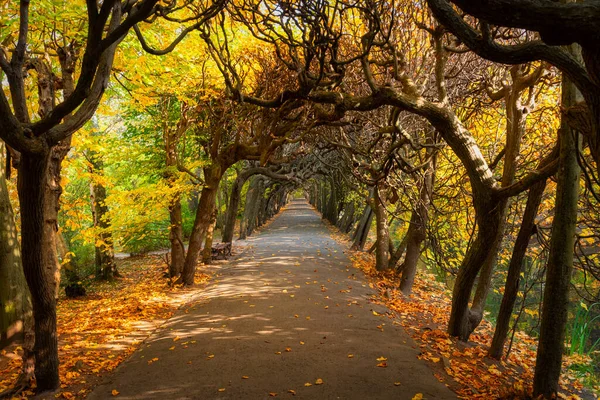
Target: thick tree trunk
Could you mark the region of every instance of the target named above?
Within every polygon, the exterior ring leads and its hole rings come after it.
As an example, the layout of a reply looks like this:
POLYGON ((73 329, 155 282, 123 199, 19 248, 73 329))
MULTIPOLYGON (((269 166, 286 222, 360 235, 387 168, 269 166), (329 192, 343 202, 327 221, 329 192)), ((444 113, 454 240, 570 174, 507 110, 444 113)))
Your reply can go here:
POLYGON ((220 167, 205 168, 205 180, 206 184, 202 189, 191 235, 190 236, 188 251, 185 260, 182 273, 178 283, 182 283, 187 286, 193 285, 195 272, 198 261, 199 254, 202 249, 202 245, 203 239, 212 220, 213 212, 215 205, 217 192, 219 183, 222 176, 220 167))
POLYGON ((505 342, 508 334, 510 321, 514 305, 517 297, 523 261, 526 253, 530 238, 535 229, 535 219, 547 183, 543 181, 532 186, 529 191, 527 202, 520 228, 513 250, 508 270, 503 297, 498 315, 493 339, 489 351, 490 357, 498 359, 502 357, 505 342))
POLYGON ((376 269, 379 271, 385 271, 389 269, 389 231, 387 217, 387 213, 384 196, 381 189, 377 186, 375 186, 373 201, 375 210, 377 239, 376 237, 376 269))
POLYGON ((58 364, 59 366, 56 324, 56 303, 54 282, 48 279, 53 275, 47 271, 54 271, 55 265, 49 263, 48 252, 56 253, 56 247, 47 248, 52 241, 45 238, 51 231, 44 228, 47 222, 44 212, 47 208, 45 200, 48 169, 50 151, 46 150, 42 155, 22 154, 18 178, 18 188, 21 212, 22 261, 26 279, 32 296, 32 301, 35 320, 35 338, 34 353, 36 361, 35 373, 38 390, 42 392, 57 389, 59 385, 58 364))
MULTIPOLYGON (((548 399, 556 396, 558 390, 568 311, 570 278, 573 265, 573 260, 579 191, 580 169, 577 158, 579 142, 579 134, 571 129, 563 119, 559 132, 559 169, 557 175, 557 185, 555 211, 550 242, 550 247, 546 269, 546 284, 544 290, 539 339, 534 380, 534 396, 543 396, 548 399)), ((563 75, 562 98, 562 106, 565 110, 577 103, 578 94, 573 84, 563 75)))

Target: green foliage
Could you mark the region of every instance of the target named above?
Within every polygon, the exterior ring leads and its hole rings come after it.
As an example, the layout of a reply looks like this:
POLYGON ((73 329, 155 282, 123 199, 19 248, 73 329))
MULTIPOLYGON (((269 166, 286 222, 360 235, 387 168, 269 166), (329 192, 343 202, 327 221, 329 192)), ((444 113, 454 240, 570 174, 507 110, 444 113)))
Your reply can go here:
POLYGON ((600 308, 600 303, 594 303, 588 307, 583 301, 575 306, 574 315, 567 328, 567 340, 568 350, 570 355, 578 354, 583 355, 588 355, 594 352, 600 345, 600 338, 591 343, 591 335, 594 329, 600 323, 600 312, 593 313, 594 307, 600 308))

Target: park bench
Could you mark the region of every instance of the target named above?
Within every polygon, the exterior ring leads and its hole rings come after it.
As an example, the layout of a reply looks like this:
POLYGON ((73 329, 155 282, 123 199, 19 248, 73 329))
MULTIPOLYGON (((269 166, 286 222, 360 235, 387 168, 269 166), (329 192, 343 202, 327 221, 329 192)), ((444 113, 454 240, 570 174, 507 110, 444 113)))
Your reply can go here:
POLYGON ((230 242, 228 243, 220 243, 212 246, 211 249, 211 255, 212 259, 216 260, 221 258, 222 259, 227 259, 227 257, 232 255, 232 243, 230 242))

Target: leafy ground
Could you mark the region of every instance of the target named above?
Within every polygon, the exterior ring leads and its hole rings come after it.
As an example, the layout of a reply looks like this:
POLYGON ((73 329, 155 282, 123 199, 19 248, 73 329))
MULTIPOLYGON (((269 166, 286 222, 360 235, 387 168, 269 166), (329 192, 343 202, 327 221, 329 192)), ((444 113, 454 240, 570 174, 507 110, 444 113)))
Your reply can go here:
MULTIPOLYGON (((83 398, 102 376, 112 371, 138 347, 150 332, 170 318, 177 309, 202 289, 183 289, 170 286, 164 276, 165 265, 160 256, 149 256, 124 260, 118 266, 123 277, 109 283, 94 282, 88 287, 87 296, 75 300, 60 298, 58 305, 58 324, 61 390, 56 394, 56 398, 70 399, 83 398)), ((20 347, 4 349, 2 354, 7 362, 0 362, 0 392, 13 385, 21 368, 20 347)), ((202 284, 208 281, 208 275, 197 273, 196 282, 202 284)), ((24 392, 22 398, 30 397, 33 392, 24 392)))
MULTIPOLYGON (((364 252, 352 252, 350 256, 355 267, 361 269, 370 279, 370 285, 378 289, 380 296, 376 301, 395 311, 405 329, 421 347, 420 359, 427 360, 438 379, 446 384, 463 399, 518 399, 531 397, 537 347, 537 340, 521 332, 516 333, 511 352, 508 359, 500 361, 488 357, 487 352, 493 336, 493 326, 485 319, 472 336, 469 343, 460 342, 446 332, 451 305, 451 294, 443 284, 438 282, 433 274, 421 274, 417 276, 412 294, 407 298, 399 290, 399 277, 392 273, 381 273, 375 270, 375 261, 374 256, 364 252)), ((594 394, 582 392, 583 384, 571 371, 573 366, 592 363, 591 358, 580 356, 563 358, 563 372, 560 383, 563 390, 559 397, 567 399, 598 398, 594 394)), ((339 233, 336 228, 330 226, 330 231, 338 241, 347 242, 347 237, 339 233)), ((600 387, 594 387, 595 392, 600 392, 600 387)))

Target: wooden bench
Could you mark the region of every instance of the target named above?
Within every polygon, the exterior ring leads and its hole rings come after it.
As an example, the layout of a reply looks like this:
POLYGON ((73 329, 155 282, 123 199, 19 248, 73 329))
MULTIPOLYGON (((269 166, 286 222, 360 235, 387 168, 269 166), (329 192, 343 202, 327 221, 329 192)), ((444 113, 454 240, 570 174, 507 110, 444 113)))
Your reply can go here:
POLYGON ((222 259, 227 259, 227 257, 232 255, 232 243, 230 242, 228 243, 220 243, 212 246, 211 249, 211 255, 212 259, 216 260, 221 258, 222 259))

